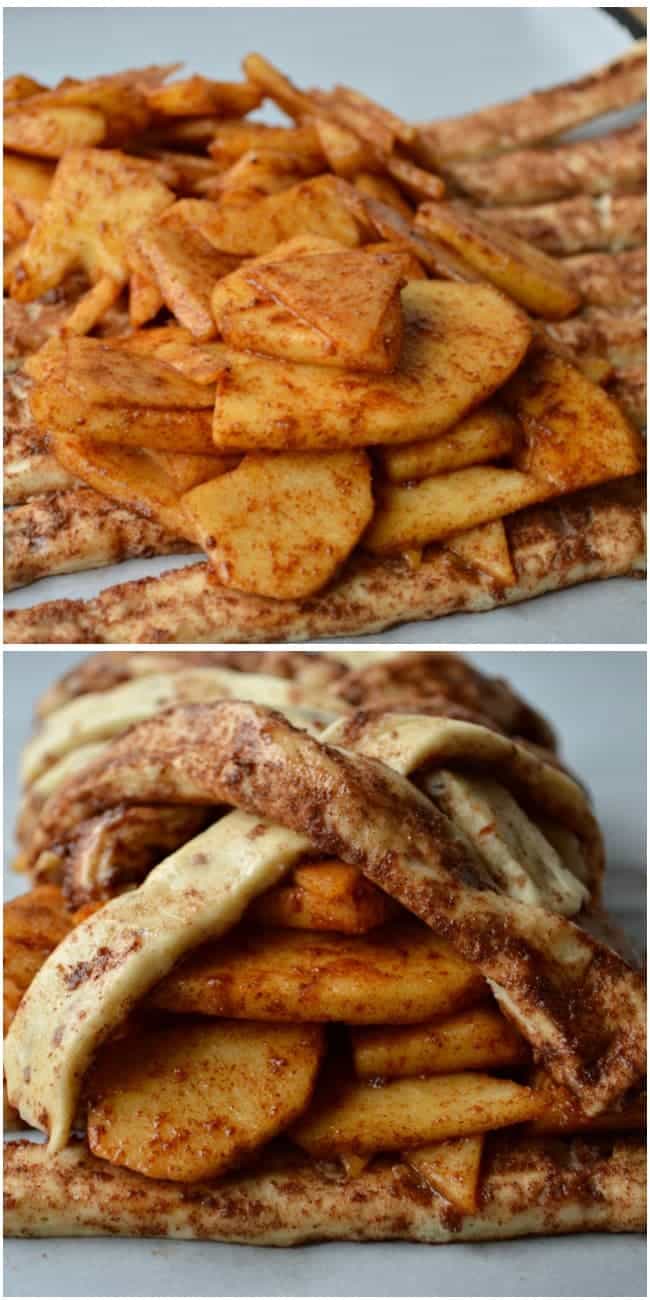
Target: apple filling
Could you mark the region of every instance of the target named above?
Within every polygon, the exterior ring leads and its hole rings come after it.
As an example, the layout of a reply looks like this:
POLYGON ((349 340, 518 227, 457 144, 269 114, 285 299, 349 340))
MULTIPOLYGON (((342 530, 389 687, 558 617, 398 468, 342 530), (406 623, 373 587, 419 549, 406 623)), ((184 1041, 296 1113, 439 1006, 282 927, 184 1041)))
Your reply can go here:
MULTIPOLYGON (((580 1115, 574 1097, 533 1067, 529 1046, 499 1010, 482 976, 352 866, 336 861, 306 859, 251 904, 239 926, 220 941, 204 944, 176 965, 97 1052, 86 1077, 77 1119, 94 1155, 152 1178, 196 1183, 254 1163, 272 1140, 282 1137, 316 1161, 335 1162, 339 1177, 358 1178, 376 1154, 387 1153, 464 1214, 477 1210, 483 1146, 489 1133, 523 1123, 546 1134, 639 1128, 644 1123, 640 1096, 592 1120, 580 1115)), ((5 1030, 39 966, 81 917, 67 914, 60 889, 43 885, 5 907, 5 1030)))

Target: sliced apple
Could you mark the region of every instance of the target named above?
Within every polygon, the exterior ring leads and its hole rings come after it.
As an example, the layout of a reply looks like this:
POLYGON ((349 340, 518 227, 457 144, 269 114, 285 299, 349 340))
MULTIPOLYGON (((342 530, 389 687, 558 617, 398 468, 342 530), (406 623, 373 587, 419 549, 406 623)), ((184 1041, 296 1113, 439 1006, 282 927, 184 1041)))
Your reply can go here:
POLYGON ((192 538, 191 522, 181 507, 179 494, 168 474, 150 458, 146 451, 135 448, 95 442, 57 432, 52 435, 56 457, 60 464, 95 490, 149 518, 154 519, 175 536, 192 538))
POLYGON ((72 919, 66 911, 63 895, 59 887, 44 884, 38 886, 4 904, 3 987, 3 1033, 6 1034, 24 993, 49 955, 64 938, 72 926, 72 919))
POLYGON ((176 370, 152 357, 113 347, 98 340, 80 339, 67 341, 60 354, 60 363, 69 391, 87 403, 106 406, 123 405, 134 408, 183 410, 210 407, 214 398, 211 392, 179 375, 176 370))
POLYGON ((3 97, 5 106, 10 106, 22 100, 47 89, 47 87, 34 79, 24 74, 15 74, 3 79, 3 97))
POLYGON ((362 172, 355 177, 354 184, 360 193, 379 200, 393 208, 408 221, 413 219, 413 210, 393 180, 386 176, 367 172, 362 172))
MULTIPOLYGON (((248 352, 296 364, 306 364, 341 368, 341 360, 331 339, 299 319, 278 303, 258 299, 254 304, 242 310, 227 307, 220 318, 220 333, 229 346, 239 352, 248 352)), ((371 364, 376 361, 376 370, 385 364, 386 350, 380 343, 368 359, 371 364)), ((395 316, 395 332, 399 332, 401 322, 398 304, 395 316)))
POLYGON ((424 926, 396 922, 366 936, 350 936, 285 929, 243 927, 216 944, 205 947, 172 972, 155 990, 151 1000, 155 1005, 175 1012, 277 1021, 343 1021, 349 1024, 415 1023, 435 1014, 449 1013, 478 1000, 485 994, 485 984, 470 965, 460 960, 424 926))
POLYGON ((277 599, 298 599, 317 591, 329 580, 357 543, 372 516, 373 506, 370 465, 365 452, 321 454, 247 455, 236 469, 183 495, 182 504, 221 584, 277 599))
POLYGON ((439 200, 445 195, 445 184, 440 177, 419 167, 409 159, 398 154, 392 154, 385 162, 386 171, 417 204, 427 200, 439 200))
POLYGON ((374 255, 363 252, 342 252, 335 254, 330 252, 262 263, 248 270, 246 279, 265 299, 278 302, 296 317, 328 340, 331 352, 340 365, 354 369, 392 371, 398 363, 402 340, 402 318, 399 292, 406 279, 407 261, 400 252, 374 255))
MULTIPOLYGON (((270 253, 250 262, 218 283, 212 293, 212 310, 220 332, 229 345, 238 350, 247 350, 288 361, 340 367, 345 361, 332 338, 328 334, 306 320, 298 317, 282 303, 270 297, 270 289, 262 290, 256 284, 257 274, 272 263, 298 260, 311 255, 339 255, 344 251, 336 241, 304 234, 284 242, 270 253)), ((380 370, 390 364, 389 349, 384 341, 384 334, 393 339, 392 348, 393 354, 401 338, 402 325, 400 304, 396 295, 384 316, 384 327, 366 353, 366 368, 380 370)), ((329 281, 331 273, 324 262, 323 274, 329 281)), ((345 355, 345 337, 342 349, 345 355)), ((341 341, 340 327, 337 335, 341 341)))
POLYGON ((174 199, 173 193, 157 179, 153 164, 114 150, 69 148, 61 159, 38 218, 30 232, 19 264, 13 269, 10 295, 20 302, 31 301, 59 285, 70 270, 83 269, 93 283, 104 276, 123 284, 129 278, 126 251, 131 236, 140 226, 170 205, 174 199))
POLYGON ((165 473, 179 497, 199 485, 233 469, 238 462, 237 457, 213 455, 193 455, 176 452, 151 451, 147 454, 165 473))
POLYGON ((34 158, 23 157, 5 152, 3 168, 4 224, 4 238, 12 244, 25 237, 39 215, 50 188, 55 168, 53 163, 34 158))
POLYGON ((495 223, 486 221, 471 209, 445 203, 423 203, 419 209, 415 221, 416 226, 450 246, 494 284, 535 315, 550 319, 562 319, 574 313, 580 305, 580 294, 571 275, 559 261, 495 223))
POLYGON ((503 521, 499 519, 488 523, 482 524, 455 535, 446 542, 447 549, 461 559, 469 566, 488 576, 499 586, 504 587, 515 584, 516 576, 511 560, 507 537, 503 521))
POLYGON ((284 150, 264 147, 251 149, 241 155, 227 171, 211 184, 210 192, 226 203, 236 196, 243 195, 256 199, 281 192, 322 171, 322 162, 316 158, 298 154, 292 154, 284 150))
POLYGON ((213 452, 214 446, 208 434, 214 397, 214 388, 193 383, 174 368, 151 356, 141 355, 92 339, 68 339, 51 351, 30 396, 31 411, 37 423, 51 431, 67 434, 73 427, 77 436, 129 445, 205 453, 213 452))
POLYGON ((133 239, 127 245, 126 258, 129 270, 129 321, 133 331, 140 331, 141 327, 154 319, 164 306, 163 299, 149 263, 138 250, 133 239))
POLYGON ((477 1210, 480 1169, 484 1143, 484 1135, 478 1135, 437 1142, 404 1154, 405 1161, 437 1192, 464 1214, 474 1214, 477 1210))
POLYGON ((272 126, 263 123, 246 121, 220 122, 207 150, 214 161, 225 169, 229 167, 245 154, 253 150, 270 149, 307 160, 324 168, 325 161, 315 127, 311 125, 295 127, 272 126))
POLYGON ((454 534, 504 516, 555 494, 552 487, 529 474, 514 470, 485 465, 427 478, 413 485, 386 484, 380 491, 374 519, 364 538, 364 547, 375 553, 390 553, 449 538, 454 534))
POLYGON ((340 253, 343 247, 337 240, 317 235, 308 233, 296 235, 281 241, 269 252, 247 261, 216 284, 212 292, 212 308, 214 319, 220 324, 222 315, 226 309, 236 308, 243 309, 249 307, 259 300, 259 293, 250 277, 259 268, 275 261, 292 260, 301 256, 329 253, 340 253))
POLYGON ((344 178, 350 178, 376 164, 376 158, 370 146, 366 144, 353 132, 331 119, 316 116, 314 123, 321 148, 331 171, 344 178))
POLYGON ((363 251, 368 254, 400 252, 404 258, 406 268, 405 277, 406 281, 414 279, 428 279, 423 267, 416 257, 403 246, 388 240, 381 240, 376 242, 364 244, 363 251))
POLYGON ((40 102, 34 105, 26 102, 6 116, 4 124, 4 142, 6 148, 46 159, 60 159, 65 153, 78 148, 98 145, 104 141, 107 133, 107 122, 103 114, 95 108, 67 105, 53 105, 40 102))
POLYGON ((530 1058, 526 1043, 495 1007, 488 1005, 474 1007, 446 1018, 437 1018, 426 1023, 406 1026, 386 1026, 356 1029, 351 1036, 355 1071, 360 1078, 389 1078, 485 1069, 496 1069, 525 1062, 530 1058))
POLYGON ((637 430, 631 425, 618 404, 574 365, 553 353, 543 352, 532 356, 504 394, 506 402, 520 423, 524 436, 515 452, 515 464, 541 483, 548 483, 555 492, 568 492, 586 486, 634 474, 643 467, 643 443, 637 430))
MULTIPOLYGON (((519 310, 491 287, 419 280, 407 283, 401 295, 404 318, 404 338, 398 367, 391 375, 373 376, 307 365, 293 366, 282 361, 250 356, 227 349, 228 381, 217 394, 213 428, 214 443, 221 449, 318 450, 386 443, 404 443, 447 431, 471 408, 492 394, 515 371, 529 344, 531 327, 519 310)), ((463 520, 453 531, 470 525, 463 520)))
POLYGON ((151 356, 171 366, 194 383, 202 385, 214 385, 223 369, 223 349, 219 343, 200 343, 185 329, 179 325, 171 323, 164 326, 138 330, 126 336, 121 335, 106 341, 113 347, 140 355, 151 356))
POLYGON ((327 1078, 318 1089, 308 1112, 289 1132, 293 1140, 316 1159, 328 1158, 349 1150, 358 1153, 403 1150, 421 1147, 433 1141, 482 1133, 534 1118, 540 1106, 532 1090, 510 1081, 481 1074, 458 1073, 428 1078, 398 1079, 379 1086, 374 1082, 327 1078))
POLYGON ((278 246, 273 252, 250 262, 215 286, 212 295, 212 310, 222 336, 232 347, 292 361, 340 367, 349 366, 382 372, 396 365, 402 337, 402 317, 398 284, 407 278, 408 260, 396 249, 400 261, 367 256, 365 252, 348 253, 335 241, 312 236, 299 236, 278 246), (365 312, 358 313, 359 297, 368 301, 365 312), (355 316, 361 314, 364 319, 355 325, 355 316), (365 336, 359 346, 365 323, 365 336))
POLYGON ((89 1099, 88 1140, 91 1151, 101 1158, 151 1177, 189 1182, 210 1178, 239 1163, 243 1158, 288 1126, 309 1102, 323 1050, 322 1030, 315 1026, 275 1025, 224 1021, 141 1030, 104 1046, 93 1065, 85 1087, 89 1099))
POLYGON ((248 920, 266 925, 301 929, 333 931, 345 934, 363 934, 387 922, 395 912, 395 906, 386 895, 364 877, 358 868, 334 861, 327 861, 296 868, 290 881, 276 887, 256 900, 248 913, 248 920))
POLYGON ((247 77, 289 115, 299 121, 305 116, 312 117, 314 113, 314 103, 311 97, 297 89, 284 74, 260 54, 251 52, 243 61, 243 69, 247 77))
POLYGON ((384 160, 393 153, 397 143, 410 145, 416 137, 416 129, 394 113, 362 93, 347 86, 339 84, 330 93, 313 92, 318 103, 332 116, 369 143, 384 160))
POLYGON ((193 76, 149 88, 146 95, 148 107, 156 118, 200 117, 213 114, 237 117, 242 116, 258 107, 262 99, 262 95, 258 88, 249 81, 235 82, 217 82, 200 75, 193 76))
POLYGON ((233 269, 231 256, 219 253, 199 231, 187 226, 181 228, 156 221, 142 228, 136 236, 136 247, 148 263, 165 304, 179 322, 198 340, 208 340, 217 333, 210 306, 211 291, 215 282, 233 269))
POLYGON ((421 479, 444 472, 495 460, 512 452, 518 427, 513 417, 499 405, 489 402, 465 417, 447 433, 442 436, 403 446, 381 448, 378 454, 381 465, 390 481, 405 482, 421 479))
POLYGON ((360 242, 360 224, 350 212, 339 189, 343 182, 327 174, 309 179, 282 191, 252 202, 247 199, 209 206, 214 210, 201 221, 200 229, 212 245, 221 251, 246 256, 253 256, 269 252, 280 242, 300 233, 311 233, 331 238, 348 247, 356 247, 360 242))

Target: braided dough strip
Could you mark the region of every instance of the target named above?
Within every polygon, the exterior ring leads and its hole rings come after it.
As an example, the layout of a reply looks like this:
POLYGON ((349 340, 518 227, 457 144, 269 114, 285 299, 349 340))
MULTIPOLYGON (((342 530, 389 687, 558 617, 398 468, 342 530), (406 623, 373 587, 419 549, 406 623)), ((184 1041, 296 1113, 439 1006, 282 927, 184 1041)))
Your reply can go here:
POLYGON ((32 1126, 49 1132, 51 1151, 60 1150, 67 1142, 75 1115, 83 1077, 99 1044, 126 1016, 131 1008, 188 950, 233 928, 257 894, 271 887, 311 848, 308 838, 264 823, 241 812, 233 812, 188 842, 154 869, 138 889, 118 896, 67 935, 41 967, 22 1000, 5 1040, 5 1074, 9 1099, 32 1126))
MULTIPOLYGON (((578 1091, 584 1111, 596 1113, 635 1081, 644 1068, 643 993, 638 978, 617 955, 568 921, 540 907, 520 904, 486 889, 475 857, 450 821, 403 776, 373 759, 319 742, 270 711, 239 702, 178 707, 139 726, 112 744, 92 766, 58 790, 45 806, 28 858, 71 837, 79 823, 122 801, 234 805, 289 828, 309 846, 354 865, 418 915, 480 970, 556 1077, 578 1091)), ((113 901, 77 928, 41 969, 22 1002, 7 1039, 5 1061, 10 1100, 30 1122, 49 1131, 54 1150, 66 1142, 82 1075, 107 1025, 98 1003, 112 1007, 109 1029, 124 1012, 124 963, 131 971, 130 999, 141 997, 193 945, 223 930, 221 914, 211 892, 206 900, 204 871, 191 870, 197 839, 154 870, 138 891, 113 901), (142 908, 164 905, 168 876, 175 890, 171 915, 165 914, 165 962, 159 960, 160 922, 142 935, 142 908), (76 969, 92 970, 93 987, 69 992, 68 946, 76 969), (189 926, 183 900, 198 893, 202 924, 189 926), (51 1042, 43 1023, 58 1026, 51 1042), (100 952, 111 954, 111 961, 97 964, 100 952), (128 946, 138 935, 141 952, 128 946), (83 1026, 75 1019, 82 1008, 83 1026)), ((582 790, 562 771, 526 747, 481 727, 434 719, 385 716, 383 752, 404 769, 435 758, 436 740, 446 759, 451 735, 457 756, 493 764, 501 779, 513 779, 542 813, 559 820, 583 838, 598 869, 599 833, 582 790)), ((225 818, 202 837, 215 836, 209 851, 219 853, 219 831, 233 818, 225 818)), ((363 744, 364 718, 355 739, 353 721, 346 726, 346 741, 363 744)), ((231 871, 238 871, 238 851, 231 843, 224 860, 231 871)))
POLYGON ((227 670, 234 698, 250 698, 273 707, 309 705, 338 713, 370 706, 410 708, 430 700, 458 705, 482 714, 501 730, 555 749, 557 740, 549 723, 503 679, 488 676, 453 652, 346 652, 246 651, 228 652, 118 651, 92 654, 50 686, 37 703, 37 716, 41 721, 80 696, 109 692, 129 681, 145 682, 151 675, 184 673, 193 668, 227 670), (261 683, 265 693, 248 697, 245 689, 253 677, 261 683), (281 679, 285 683, 286 699, 280 698, 272 679, 281 679))
POLYGON ((548 140, 603 114, 627 107, 644 99, 646 88, 646 42, 641 40, 613 61, 579 79, 527 94, 516 100, 481 109, 455 118, 430 122, 420 126, 422 157, 435 167, 447 160, 480 158, 548 140))
MULTIPOLYGON (((123 683, 106 692, 93 692, 73 699, 51 714, 24 748, 21 763, 21 774, 26 783, 35 780, 53 763, 81 745, 110 738, 174 705, 186 703, 208 703, 216 700, 234 698, 264 704, 284 711, 301 708, 315 710, 322 696, 270 674, 238 672, 215 666, 188 666, 179 666, 176 672, 159 672, 123 683)), ((330 721, 339 708, 322 715, 330 721)))
POLYGON ((456 612, 477 612, 511 604, 588 581, 642 572, 645 561, 643 486, 641 477, 616 482, 525 510, 504 520, 517 581, 514 587, 500 588, 443 547, 426 548, 420 566, 413 568, 404 557, 382 559, 359 553, 325 591, 302 601, 277 601, 240 593, 216 585, 206 564, 196 564, 158 577, 112 586, 90 601, 57 600, 5 613, 6 643, 140 643, 277 642, 369 634, 406 621, 441 617, 456 612))
POLYGON ((326 1240, 374 1240, 397 1239, 433 1244, 588 1231, 642 1232, 645 1222, 644 1143, 628 1139, 617 1141, 612 1152, 584 1143, 538 1144, 509 1133, 506 1146, 496 1142, 486 1161, 479 1213, 461 1217, 436 1193, 411 1181, 406 1166, 376 1162, 356 1179, 344 1182, 333 1170, 280 1157, 272 1165, 210 1184, 186 1186, 147 1178, 94 1158, 81 1143, 74 1143, 52 1158, 42 1145, 19 1140, 5 1145, 5 1234, 11 1237, 100 1236, 168 1237, 279 1246, 326 1240))
POLYGON ((608 250, 613 253, 624 249, 641 247, 645 254, 646 224, 646 194, 613 193, 596 196, 580 196, 547 202, 539 205, 507 206, 481 209, 481 216, 496 221, 504 229, 535 245, 545 252, 559 256, 597 250, 608 250))
POLYGON ((185 553, 193 549, 186 539, 175 538, 157 523, 86 487, 74 487, 67 490, 32 496, 26 501, 4 511, 4 590, 12 590, 53 575, 89 570, 133 558, 185 553))
POLYGON ((94 653, 56 680, 37 701, 36 715, 40 720, 81 694, 109 690, 127 681, 161 672, 175 672, 197 667, 216 667, 238 672, 262 673, 291 680, 297 680, 313 689, 323 689, 346 672, 346 666, 336 655, 319 652, 274 651, 162 651, 112 651, 94 653))
POLYGON ((447 170, 462 191, 481 204, 505 205, 535 203, 580 194, 598 195, 615 190, 634 190, 643 186, 646 173, 646 123, 642 121, 631 126, 602 136, 555 145, 547 149, 523 149, 483 161, 449 163, 447 170))

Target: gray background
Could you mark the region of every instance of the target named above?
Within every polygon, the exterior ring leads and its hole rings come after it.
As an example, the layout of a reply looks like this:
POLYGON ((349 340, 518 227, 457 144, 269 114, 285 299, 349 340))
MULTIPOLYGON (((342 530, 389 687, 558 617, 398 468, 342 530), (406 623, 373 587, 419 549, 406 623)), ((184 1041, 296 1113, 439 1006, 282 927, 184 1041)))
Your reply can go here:
MULTIPOLYGON (((631 35, 604 12, 588 8, 266 8, 164 8, 23 8, 5 10, 5 59, 7 73, 27 72, 49 83, 66 74, 82 77, 143 63, 184 59, 191 70, 222 78, 237 78, 243 54, 258 48, 304 85, 349 82, 414 121, 457 113, 585 73, 630 46, 631 35)), ((645 590, 634 578, 612 582, 597 583, 481 615, 461 615, 397 628, 372 641, 459 643, 645 643, 645 590)), ((58 597, 90 597, 110 584, 161 572, 185 562, 178 558, 133 562, 84 574, 49 579, 5 596, 5 608, 20 608, 58 597)), ((270 120, 279 115, 265 107, 261 116, 270 120)))
MULTIPOLYGON (((582 1236, 562 1239, 456 1246, 448 1250, 393 1243, 362 1245, 332 1244, 276 1251, 213 1244, 92 1240, 7 1242, 5 1246, 5 1293, 14 1296, 54 1295, 169 1296, 196 1295, 263 1296, 636 1296, 644 1294, 644 1244, 639 1237, 582 1236)), ((469 656, 485 672, 506 677, 552 719, 561 735, 563 756, 589 787, 606 836, 609 865, 606 899, 629 933, 641 941, 644 921, 645 721, 645 655, 640 652, 487 652, 469 656)), ((19 755, 30 729, 35 699, 56 677, 83 657, 80 653, 13 651, 5 654, 5 823, 9 836, 16 810, 19 755)), ((21 879, 8 875, 7 893, 21 891, 21 879)), ((12 845, 7 843, 6 860, 10 861, 12 845)))

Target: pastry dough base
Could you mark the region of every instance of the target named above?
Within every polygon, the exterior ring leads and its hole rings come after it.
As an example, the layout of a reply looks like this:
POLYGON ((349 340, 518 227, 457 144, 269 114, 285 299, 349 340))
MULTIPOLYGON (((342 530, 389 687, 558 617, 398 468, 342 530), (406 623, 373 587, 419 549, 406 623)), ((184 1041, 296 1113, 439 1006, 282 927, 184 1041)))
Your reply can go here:
POLYGON ((5 1144, 5 1236, 18 1237, 127 1236, 209 1240, 280 1247, 322 1240, 375 1240, 398 1239, 434 1244, 592 1231, 630 1232, 643 1230, 645 1219, 645 1154, 642 1139, 623 1139, 612 1145, 579 1141, 535 1141, 510 1134, 493 1140, 482 1182, 480 1212, 465 1217, 423 1183, 417 1181, 404 1164, 378 1159, 360 1177, 346 1182, 335 1165, 313 1164, 284 1151, 268 1158, 264 1168, 209 1184, 186 1185, 152 1180, 94 1158, 80 1141, 51 1158, 43 1145, 22 1140, 5 1144))
POLYGON ((142 644, 257 643, 305 640, 376 633, 396 624, 440 617, 456 612, 480 612, 593 580, 643 572, 645 562, 643 488, 641 476, 590 489, 526 510, 505 519, 511 556, 517 577, 516 585, 503 589, 440 545, 427 548, 418 567, 411 567, 404 557, 378 558, 359 552, 326 590, 302 601, 276 601, 223 588, 212 580, 207 564, 196 564, 152 578, 110 586, 92 600, 55 600, 5 614, 5 643, 121 643, 142 644))

